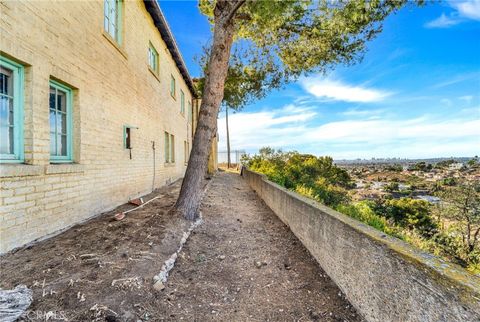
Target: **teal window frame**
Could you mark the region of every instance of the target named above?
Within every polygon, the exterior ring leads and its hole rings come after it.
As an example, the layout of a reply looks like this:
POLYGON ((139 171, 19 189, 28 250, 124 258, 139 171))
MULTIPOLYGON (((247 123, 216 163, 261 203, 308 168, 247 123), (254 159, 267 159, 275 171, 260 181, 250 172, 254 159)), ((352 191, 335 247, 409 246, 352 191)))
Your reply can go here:
POLYGON ((174 98, 176 98, 176 81, 173 75, 171 75, 170 92, 171 96, 174 98))
POLYGON ((159 71, 159 56, 157 51, 154 46, 150 43, 149 42, 148 55, 148 64, 151 71, 158 75, 159 71))
POLYGON ((170 134, 170 163, 175 163, 175 139, 173 134, 170 134))
POLYGON ((180 111, 182 115, 185 115, 185 95, 183 91, 184 90, 180 90, 180 95, 181 109, 180 111))
MULTIPOLYGON (((73 92, 71 88, 58 82, 54 80, 50 80, 49 87, 53 87, 58 91, 63 91, 66 95, 66 133, 66 140, 67 146, 66 151, 66 155, 54 155, 50 154, 50 163, 69 163, 73 162, 73 104, 73 92)), ((57 132, 58 130, 57 126, 55 126, 55 138, 57 138, 58 134, 57 132)), ((49 134, 51 134, 51 124, 48 125, 50 129, 49 134)), ((49 107, 49 113, 50 111, 50 105, 49 107)))
POLYGON ((170 163, 170 135, 169 133, 165 131, 164 133, 165 155, 165 163, 170 163))
POLYGON ((123 0, 104 0, 104 29, 107 34, 114 40, 119 44, 122 45, 123 37, 122 38, 123 32, 123 0), (116 10, 112 10, 113 7, 116 10))
POLYGON ((132 130, 134 129, 138 129, 138 127, 136 126, 126 124, 126 125, 123 126, 123 145, 124 149, 131 149, 133 148, 132 139, 132 130), (127 146, 127 129, 129 129, 128 132, 130 133, 130 137, 129 140, 130 146, 127 146))
POLYGON ((192 103, 191 101, 188 101, 188 123, 192 123, 192 113, 193 115, 192 103))
POLYGON ((13 82, 13 105, 13 148, 13 154, 0 154, 0 163, 19 163, 24 162, 24 130, 23 132, 24 124, 24 66, 13 61, 3 56, 0 56, 0 65, 7 69, 11 70, 14 77, 13 82))

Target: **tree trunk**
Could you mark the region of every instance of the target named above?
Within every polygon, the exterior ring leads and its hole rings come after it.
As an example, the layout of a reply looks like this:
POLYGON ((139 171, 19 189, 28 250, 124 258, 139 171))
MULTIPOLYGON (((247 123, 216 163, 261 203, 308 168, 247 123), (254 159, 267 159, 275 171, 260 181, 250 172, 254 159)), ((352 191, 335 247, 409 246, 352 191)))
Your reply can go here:
POLYGON ((223 99, 225 81, 227 73, 231 47, 233 42, 234 30, 233 16, 238 8, 242 5, 244 1, 240 1, 217 0, 214 11, 214 33, 213 42, 203 95, 199 114, 198 123, 194 138, 191 154, 183 181, 178 199, 172 211, 182 215, 189 220, 195 220, 198 216, 198 210, 203 194, 203 186, 204 178, 208 165, 209 153, 213 137, 217 130, 217 121, 220 105, 223 99))
POLYGON ((230 146, 229 134, 229 130, 228 113, 228 106, 226 106, 226 130, 227 148, 227 168, 229 169, 231 166, 230 146))

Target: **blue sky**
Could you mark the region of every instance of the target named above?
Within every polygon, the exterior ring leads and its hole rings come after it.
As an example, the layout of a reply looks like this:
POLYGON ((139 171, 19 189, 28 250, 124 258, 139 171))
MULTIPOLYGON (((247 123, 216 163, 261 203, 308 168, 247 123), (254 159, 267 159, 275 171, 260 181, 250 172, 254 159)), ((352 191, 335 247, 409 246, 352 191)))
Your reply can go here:
MULTIPOLYGON (((311 75, 272 93, 230 117, 231 139, 232 149, 242 149, 254 154, 263 145, 319 155, 329 155, 337 159, 394 157, 409 158, 468 156, 480 155, 480 0, 464 1, 448 1, 421 7, 406 7, 385 21, 383 33, 368 44, 368 50, 362 62, 350 67, 338 66, 326 76, 311 75)), ((192 76, 199 76, 199 68, 193 58, 201 53, 201 47, 211 39, 210 26, 205 17, 199 13, 196 1, 161 1, 160 5, 171 27, 192 76)), ((219 115, 219 150, 226 150, 224 114, 219 115)))

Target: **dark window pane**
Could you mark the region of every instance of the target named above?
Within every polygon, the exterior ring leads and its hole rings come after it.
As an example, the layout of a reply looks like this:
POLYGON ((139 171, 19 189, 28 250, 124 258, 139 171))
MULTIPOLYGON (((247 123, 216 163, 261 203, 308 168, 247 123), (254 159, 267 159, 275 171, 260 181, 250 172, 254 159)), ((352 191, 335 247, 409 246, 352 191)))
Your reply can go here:
POLYGON ((66 113, 66 93, 59 90, 57 90, 57 108, 58 110, 63 112, 66 113))
POLYGON ((0 67, 1 83, 0 89, 0 93, 3 94, 13 96, 13 72, 10 70, 4 67, 0 67))
POLYGON ((55 92, 56 92, 55 88, 50 87, 49 104, 50 109, 55 109, 55 92))

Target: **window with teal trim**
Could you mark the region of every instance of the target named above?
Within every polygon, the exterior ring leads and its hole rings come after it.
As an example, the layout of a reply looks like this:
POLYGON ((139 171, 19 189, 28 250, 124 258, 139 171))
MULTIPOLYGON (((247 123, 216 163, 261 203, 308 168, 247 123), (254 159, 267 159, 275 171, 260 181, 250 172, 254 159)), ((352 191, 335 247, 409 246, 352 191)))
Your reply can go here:
POLYGON ((104 0, 104 29, 116 42, 120 44, 122 43, 121 35, 122 29, 121 31, 122 13, 122 0, 104 0))
POLYGON ((193 112, 192 108, 192 104, 189 100, 188 105, 188 122, 191 123, 192 121, 192 112, 193 112))
POLYGON ((185 113, 185 95, 183 91, 184 90, 180 90, 180 94, 181 106, 181 114, 184 115, 185 113))
POLYGON ((165 147, 165 163, 169 163, 170 161, 170 136, 168 132, 166 132, 164 133, 165 143, 164 141, 165 147))
POLYGON ((176 83, 175 79, 172 74, 171 76, 171 80, 170 93, 173 98, 177 97, 176 96, 176 83))
POLYGON ((49 112, 50 126, 50 154, 52 162, 68 162, 72 161, 72 90, 64 85, 51 80, 50 82, 49 112))
POLYGON ((16 63, 4 57, 0 57, 0 160, 3 162, 19 162, 23 161, 24 154, 23 139, 23 86, 24 70, 23 66, 16 63))
POLYGON ((149 46, 148 53, 148 60, 150 69, 156 74, 158 74, 159 71, 158 66, 158 53, 151 43, 149 46))

